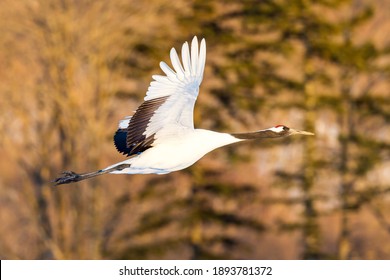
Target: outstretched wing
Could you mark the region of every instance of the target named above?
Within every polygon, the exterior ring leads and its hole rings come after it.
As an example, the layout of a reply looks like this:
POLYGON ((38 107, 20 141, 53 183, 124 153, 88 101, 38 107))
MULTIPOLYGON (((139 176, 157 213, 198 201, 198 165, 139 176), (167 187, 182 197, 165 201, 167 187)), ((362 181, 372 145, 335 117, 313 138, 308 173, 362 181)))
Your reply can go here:
POLYGON ((120 127, 114 137, 115 145, 119 152, 129 155, 140 153, 152 146, 156 139, 156 134, 161 131, 179 127, 194 128, 193 121, 193 111, 201 82, 202 81, 206 57, 206 45, 203 38, 199 47, 197 37, 194 37, 191 44, 191 55, 189 45, 187 42, 183 44, 181 53, 182 57, 182 62, 181 62, 175 49, 171 48, 170 55, 173 69, 168 66, 165 62, 160 62, 160 66, 165 75, 154 75, 143 102, 130 119, 126 119, 121 122, 122 128, 120 127), (128 121, 128 128, 123 128, 123 124, 128 121))

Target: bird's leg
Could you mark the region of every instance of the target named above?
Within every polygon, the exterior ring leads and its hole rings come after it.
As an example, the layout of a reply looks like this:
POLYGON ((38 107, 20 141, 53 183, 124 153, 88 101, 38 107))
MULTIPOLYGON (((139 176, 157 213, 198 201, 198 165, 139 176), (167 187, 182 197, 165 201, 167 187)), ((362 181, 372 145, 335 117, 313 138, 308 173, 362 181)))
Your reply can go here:
POLYGON ((98 170, 98 171, 87 173, 85 173, 79 174, 72 171, 65 171, 62 173, 63 175, 62 177, 56 178, 53 182, 56 186, 62 184, 66 184, 83 180, 97 176, 107 173, 101 170, 98 170))
POLYGON ((79 174, 72 171, 66 171, 62 172, 63 176, 58 178, 51 182, 55 183, 55 186, 62 184, 66 184, 76 182, 94 177, 108 173, 112 171, 118 170, 122 170, 126 168, 130 167, 130 164, 120 164, 122 165, 118 165, 111 168, 99 170, 94 172, 86 173, 79 174))

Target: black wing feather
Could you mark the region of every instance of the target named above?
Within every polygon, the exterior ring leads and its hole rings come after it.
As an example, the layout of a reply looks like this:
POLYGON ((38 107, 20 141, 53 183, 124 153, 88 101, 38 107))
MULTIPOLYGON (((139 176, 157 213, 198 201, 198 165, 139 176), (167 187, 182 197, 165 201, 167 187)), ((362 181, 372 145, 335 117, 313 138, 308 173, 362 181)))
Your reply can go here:
POLYGON ((118 129, 115 134, 114 137, 114 143, 117 150, 121 153, 125 155, 130 155, 131 149, 127 147, 127 141, 126 143, 127 133, 127 129, 118 129))
POLYGON ((166 101, 169 96, 162 97, 149 100, 142 103, 136 111, 129 122, 129 126, 125 129, 118 129, 114 136, 114 143, 116 147, 119 152, 128 156, 141 153, 151 147, 154 141, 154 134, 148 137, 144 135, 151 118, 154 114, 157 109, 166 101))

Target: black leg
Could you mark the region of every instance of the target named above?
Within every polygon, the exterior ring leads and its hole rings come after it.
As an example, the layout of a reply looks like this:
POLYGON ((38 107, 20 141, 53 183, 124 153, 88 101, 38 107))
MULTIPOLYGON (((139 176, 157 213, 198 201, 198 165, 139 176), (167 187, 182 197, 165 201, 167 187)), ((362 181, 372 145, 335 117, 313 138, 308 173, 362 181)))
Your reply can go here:
POLYGON ((61 174, 63 174, 63 176, 55 179, 55 180, 51 181, 56 185, 65 184, 73 182, 77 182, 77 181, 81 180, 81 175, 76 173, 72 171, 65 171, 61 174))
POLYGON ((66 184, 76 182, 94 177, 108 173, 112 171, 118 170, 122 170, 126 168, 130 167, 130 164, 120 164, 122 165, 115 166, 109 169, 101 170, 95 172, 78 174, 72 171, 66 171, 62 173, 64 175, 61 177, 57 178, 51 182, 55 183, 55 186, 63 184, 66 184))

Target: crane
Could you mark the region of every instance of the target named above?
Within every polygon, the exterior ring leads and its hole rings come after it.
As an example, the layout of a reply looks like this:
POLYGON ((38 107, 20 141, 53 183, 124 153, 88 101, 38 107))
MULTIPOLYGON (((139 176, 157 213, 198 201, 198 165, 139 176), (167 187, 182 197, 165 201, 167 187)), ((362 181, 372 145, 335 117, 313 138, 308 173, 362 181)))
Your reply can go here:
POLYGON ((187 168, 211 151, 222 146, 253 139, 276 138, 299 134, 306 135, 315 135, 310 132, 296 130, 280 124, 267 129, 243 133, 223 133, 202 129, 195 129, 193 121, 193 110, 199 91, 199 87, 202 81, 206 58, 206 46, 205 39, 201 40, 200 47, 196 35, 192 41, 191 46, 186 42, 182 45, 181 54, 181 62, 175 48, 170 49, 170 57, 173 69, 164 62, 160 62, 160 68, 166 75, 152 75, 153 80, 150 84, 143 102, 135 112, 133 116, 129 116, 120 121, 118 129, 114 136, 114 143, 118 151, 129 158, 97 171, 79 174, 71 171, 62 172, 63 176, 54 180, 55 185, 65 184, 79 181, 108 173, 115 174, 164 174, 187 168))

